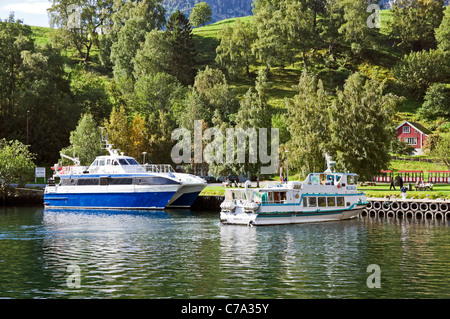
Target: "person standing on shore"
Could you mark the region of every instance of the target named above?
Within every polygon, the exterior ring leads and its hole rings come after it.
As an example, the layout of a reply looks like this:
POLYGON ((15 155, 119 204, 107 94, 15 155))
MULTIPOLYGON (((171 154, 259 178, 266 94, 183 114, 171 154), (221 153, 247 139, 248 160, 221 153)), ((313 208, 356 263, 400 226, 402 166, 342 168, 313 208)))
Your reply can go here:
POLYGON ((395 179, 391 178, 390 187, 390 191, 393 187, 394 190, 396 190, 394 180, 395 179))
POLYGON ((405 185, 404 187, 401 187, 401 195, 403 200, 405 200, 407 196, 406 193, 408 189, 405 185))

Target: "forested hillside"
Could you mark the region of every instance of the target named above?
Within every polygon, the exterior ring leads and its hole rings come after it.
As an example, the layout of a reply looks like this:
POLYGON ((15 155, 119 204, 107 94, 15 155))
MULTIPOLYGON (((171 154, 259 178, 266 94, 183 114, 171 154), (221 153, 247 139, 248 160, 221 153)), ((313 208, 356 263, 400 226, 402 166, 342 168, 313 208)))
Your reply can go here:
MULTIPOLYGON (((113 146, 140 160, 144 151, 153 163, 172 162, 173 131, 181 127, 193 130, 195 121, 201 120, 203 131, 213 127, 223 132, 228 128, 279 128, 280 164, 285 167, 288 153, 290 167, 301 174, 324 167, 323 153, 328 152, 338 161, 341 169, 354 171, 366 178, 389 166, 390 155, 409 153, 409 147, 395 139, 394 127, 406 118, 420 123, 433 131, 427 151, 439 160, 448 159, 450 134, 450 9, 443 6, 444 1, 401 0, 390 10, 382 10, 380 28, 368 26, 367 0, 259 0, 255 1, 253 15, 223 20, 198 28, 192 28, 188 12, 175 11, 167 17, 162 0, 132 1, 123 2, 110 0, 86 1, 78 28, 68 28, 67 1, 54 0, 50 13, 56 29, 39 28, 26 26, 12 16, 0 24, 0 138, 28 143, 37 163, 50 165, 58 160, 60 151, 72 156, 77 155, 86 164, 102 151, 99 142, 99 126, 106 127, 113 146)), ((184 165, 187 170, 204 168, 216 175, 247 172, 259 177, 261 163, 228 164, 203 162, 184 165)))

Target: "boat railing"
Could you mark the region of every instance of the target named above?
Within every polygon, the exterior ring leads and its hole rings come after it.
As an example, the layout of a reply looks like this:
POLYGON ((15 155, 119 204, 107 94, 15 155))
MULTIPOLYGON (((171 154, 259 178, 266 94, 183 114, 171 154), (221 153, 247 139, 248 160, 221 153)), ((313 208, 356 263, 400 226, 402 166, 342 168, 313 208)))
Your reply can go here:
POLYGON ((170 164, 144 164, 143 166, 146 170, 147 172, 156 173, 174 173, 175 171, 170 164))
POLYGON ((64 175, 68 174, 73 175, 82 174, 89 169, 89 166, 82 166, 74 165, 64 166, 60 166, 54 165, 57 166, 53 169, 55 169, 54 175, 58 176, 60 175, 64 175))

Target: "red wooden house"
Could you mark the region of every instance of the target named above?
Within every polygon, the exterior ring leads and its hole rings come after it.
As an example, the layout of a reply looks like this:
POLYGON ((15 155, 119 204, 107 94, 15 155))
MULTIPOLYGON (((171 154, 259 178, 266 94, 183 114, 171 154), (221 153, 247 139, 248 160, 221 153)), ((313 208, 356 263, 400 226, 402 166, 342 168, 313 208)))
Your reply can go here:
POLYGON ((396 131, 397 137, 406 144, 414 147, 415 150, 414 155, 420 155, 424 153, 422 149, 425 141, 432 132, 424 127, 420 124, 415 122, 410 122, 406 120, 402 123, 396 127, 396 131))

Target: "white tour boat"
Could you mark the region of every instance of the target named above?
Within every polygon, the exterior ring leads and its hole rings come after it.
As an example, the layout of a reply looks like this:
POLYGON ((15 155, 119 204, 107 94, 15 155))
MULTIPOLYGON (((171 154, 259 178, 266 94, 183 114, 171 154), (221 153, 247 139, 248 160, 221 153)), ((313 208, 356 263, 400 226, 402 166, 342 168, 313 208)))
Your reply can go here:
POLYGON ((221 204, 220 222, 224 224, 247 225, 269 225, 332 221, 349 219, 357 216, 368 204, 365 193, 357 191, 357 174, 332 172, 332 168, 335 164, 327 154, 326 156, 328 169, 322 173, 310 173, 303 182, 294 181, 283 184, 269 186, 267 185, 263 188, 248 188, 247 182, 245 189, 229 189, 225 191, 225 200, 221 204))
POLYGON ((170 165, 140 165, 134 158, 120 154, 116 150, 112 149, 112 145, 104 141, 109 155, 98 156, 89 167, 81 166, 78 158, 71 158, 62 154, 62 156, 74 161, 75 165, 62 167, 55 163, 54 170, 54 177, 45 188, 44 197, 44 204, 46 208, 120 209, 163 209, 169 207, 190 207, 200 193, 206 186, 206 181, 199 177, 190 174, 176 173, 170 165), (54 181, 58 176, 59 180, 58 186, 54 181))

